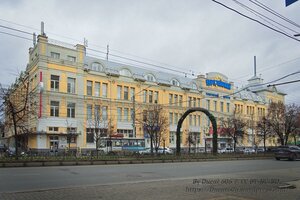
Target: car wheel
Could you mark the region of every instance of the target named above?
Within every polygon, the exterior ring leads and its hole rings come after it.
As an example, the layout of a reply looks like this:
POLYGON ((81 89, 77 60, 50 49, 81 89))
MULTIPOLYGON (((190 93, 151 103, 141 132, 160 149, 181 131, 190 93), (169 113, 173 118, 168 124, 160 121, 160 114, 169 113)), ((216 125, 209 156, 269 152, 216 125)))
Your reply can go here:
POLYGON ((289 158, 290 161, 294 161, 296 159, 296 155, 295 154, 291 154, 291 156, 289 158))
POLYGON ((279 160, 281 159, 277 157, 274 159, 279 160))

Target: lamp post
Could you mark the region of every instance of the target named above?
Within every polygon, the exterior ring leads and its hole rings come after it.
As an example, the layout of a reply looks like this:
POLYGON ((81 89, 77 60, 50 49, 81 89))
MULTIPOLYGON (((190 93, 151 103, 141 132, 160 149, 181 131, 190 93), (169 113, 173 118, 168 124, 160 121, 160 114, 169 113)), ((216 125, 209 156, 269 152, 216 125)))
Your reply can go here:
POLYGON ((300 35, 300 33, 294 35, 295 37, 299 37, 300 35))

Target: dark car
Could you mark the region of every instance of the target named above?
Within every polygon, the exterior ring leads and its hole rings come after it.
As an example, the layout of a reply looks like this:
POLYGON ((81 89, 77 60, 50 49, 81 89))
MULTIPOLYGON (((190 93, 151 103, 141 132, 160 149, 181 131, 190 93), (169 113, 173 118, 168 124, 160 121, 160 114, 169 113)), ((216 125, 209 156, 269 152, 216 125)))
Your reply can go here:
POLYGON ((285 159, 292 160, 290 161, 297 159, 299 159, 300 157, 300 147, 296 146, 281 146, 277 148, 275 152, 275 156, 276 160, 285 159))

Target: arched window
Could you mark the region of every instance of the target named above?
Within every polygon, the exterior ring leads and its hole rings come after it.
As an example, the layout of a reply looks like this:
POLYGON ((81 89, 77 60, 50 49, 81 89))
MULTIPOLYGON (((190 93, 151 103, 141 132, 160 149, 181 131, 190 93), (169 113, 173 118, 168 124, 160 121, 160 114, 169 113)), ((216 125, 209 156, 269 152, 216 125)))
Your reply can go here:
POLYGON ((127 69, 123 69, 120 71, 120 75, 123 76, 132 77, 132 73, 127 69))
POLYGON ((93 63, 92 64, 92 70, 97 71, 103 71, 103 66, 99 63, 95 62, 93 63))
POLYGON ((151 74, 147 74, 145 78, 147 79, 147 81, 151 82, 155 82, 156 81, 155 77, 151 74))
POLYGON ((180 86, 180 84, 178 80, 174 79, 172 79, 171 84, 174 86, 180 86))
POLYGON ((194 83, 192 83, 192 88, 193 90, 197 90, 198 89, 196 84, 194 83))

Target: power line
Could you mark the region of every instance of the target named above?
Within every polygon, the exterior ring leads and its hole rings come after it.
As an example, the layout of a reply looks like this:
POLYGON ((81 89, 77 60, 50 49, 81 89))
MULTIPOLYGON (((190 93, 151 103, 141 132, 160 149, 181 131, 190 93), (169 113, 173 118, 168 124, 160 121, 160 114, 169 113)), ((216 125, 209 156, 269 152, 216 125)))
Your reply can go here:
POLYGON ((284 31, 270 22, 268 20, 269 20, 289 30, 295 33, 298 33, 298 31, 296 31, 276 21, 258 12, 242 3, 236 0, 231 0, 234 2, 247 10, 255 15, 259 17, 263 20, 267 22, 280 30, 284 32, 284 31), (266 18, 267 20, 263 19, 266 18))
POLYGON ((31 35, 34 33, 27 32, 22 30, 9 27, 1 25, 0 26, 2 28, 3 28, 15 31, 26 34, 31 35))
POLYGON ((300 40, 293 37, 283 32, 273 28, 265 24, 260 21, 250 17, 230 7, 225 5, 225 4, 222 3, 215 0, 211 0, 214 2, 234 12, 244 17, 260 24, 274 31, 286 36, 287 37, 288 37, 296 41, 300 42, 300 40))
POLYGON ((0 31, 0 33, 8 35, 19 38, 27 40, 32 41, 32 39, 27 38, 17 35, 5 32, 0 31))
POLYGON ((284 82, 270 85, 266 86, 268 87, 280 85, 288 84, 298 82, 300 82, 300 80, 293 80, 295 81, 284 82))
POLYGON ((300 25, 299 25, 293 21, 280 14, 274 10, 262 3, 257 0, 253 0, 255 1, 254 3, 252 0, 248 0, 252 3, 265 10, 276 16, 285 21, 299 28, 300 28, 300 25))

